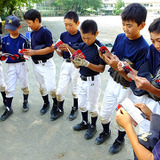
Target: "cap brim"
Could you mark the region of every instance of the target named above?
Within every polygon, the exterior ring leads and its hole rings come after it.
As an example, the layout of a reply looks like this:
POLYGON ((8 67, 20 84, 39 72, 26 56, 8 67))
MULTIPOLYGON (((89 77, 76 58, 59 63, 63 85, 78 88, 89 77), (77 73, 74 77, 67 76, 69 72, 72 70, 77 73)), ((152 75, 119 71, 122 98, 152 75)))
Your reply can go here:
POLYGON ((6 24, 5 29, 9 29, 10 30, 15 31, 18 27, 8 24, 6 24))

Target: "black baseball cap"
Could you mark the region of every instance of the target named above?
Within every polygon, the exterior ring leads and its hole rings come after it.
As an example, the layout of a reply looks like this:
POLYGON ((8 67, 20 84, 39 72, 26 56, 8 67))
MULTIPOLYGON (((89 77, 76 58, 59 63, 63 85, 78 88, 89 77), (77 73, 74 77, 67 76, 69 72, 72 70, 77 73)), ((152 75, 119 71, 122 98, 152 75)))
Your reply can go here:
POLYGON ((13 31, 14 31, 20 26, 20 22, 19 18, 13 15, 8 16, 5 20, 5 29, 9 29, 13 31))

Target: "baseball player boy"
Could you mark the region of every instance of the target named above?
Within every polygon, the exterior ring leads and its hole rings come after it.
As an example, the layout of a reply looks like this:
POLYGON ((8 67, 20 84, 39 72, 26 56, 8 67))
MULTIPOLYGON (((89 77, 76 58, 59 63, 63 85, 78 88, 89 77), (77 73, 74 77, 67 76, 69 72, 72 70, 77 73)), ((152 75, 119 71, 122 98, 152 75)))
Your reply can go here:
MULTIPOLYGON (((3 73, 3 69, 1 61, 0 62, 0 90, 2 97, 4 106, 5 104, 6 106, 6 100, 5 87, 4 77, 3 73)), ((1 35, 0 37, 0 53, 1 51, 1 35)), ((3 60, 2 55, 0 55, 0 60, 3 60)))
MULTIPOLYGON (((157 18, 150 24, 149 29, 150 36, 152 43, 149 48, 147 56, 145 62, 138 71, 137 75, 135 76, 134 77, 134 81, 131 82, 131 89, 132 89, 134 94, 139 96, 135 96, 131 99, 135 102, 137 97, 138 97, 139 101, 139 103, 143 103, 146 104, 153 113, 160 114, 160 103, 159 105, 160 97, 160 51, 160 44, 159 40, 160 36, 160 27, 159 22, 160 24, 160 18, 157 18), (137 87, 134 87, 132 86, 135 82, 136 86, 137 87), (138 94, 141 93, 141 95, 138 94)), ((145 128, 143 123, 140 124, 140 132, 147 132, 149 131, 150 123, 147 121, 145 121, 145 128)))
MULTIPOLYGON (((160 23, 160 18, 157 18, 151 23, 148 29, 150 34, 150 38, 152 42, 152 43, 149 48, 147 56, 146 55, 145 65, 142 65, 141 68, 144 67, 143 72, 150 72, 147 74, 141 73, 139 70, 137 76, 134 77, 134 81, 136 84, 137 88, 142 90, 144 94, 146 94, 148 93, 151 98, 155 99, 155 101, 159 101, 160 99, 160 91, 160 54, 159 55, 160 49, 160 44, 159 40, 160 36, 160 28, 159 21, 160 23), (148 68, 149 67, 148 71, 146 68, 148 68), (148 76, 146 75, 150 75, 150 77, 148 76), (153 96, 154 94, 155 96, 155 97, 153 96), (145 92, 146 91, 148 92, 145 92)), ((135 92, 136 88, 132 88, 134 93, 136 94, 137 93, 138 95, 138 92, 135 92)))
MULTIPOLYGON (((150 70, 150 72, 153 77, 151 83, 144 77, 145 78, 136 77, 135 81, 138 87, 141 89, 145 90, 150 93, 156 95, 154 96, 160 97, 160 63, 160 29, 160 18, 156 18, 150 25, 148 29, 150 34, 150 38, 152 42, 152 44, 151 44, 146 58, 146 62, 148 62, 150 70)), ((158 101, 160 100, 159 98, 158 101)))
POLYGON ((56 95, 58 103, 57 108, 53 107, 51 111, 51 120, 55 120, 61 116, 63 115, 64 111, 63 106, 67 89, 70 83, 72 84, 72 88, 73 104, 69 117, 69 120, 72 120, 76 118, 78 113, 78 106, 77 87, 77 81, 79 73, 77 69, 74 66, 70 59, 71 57, 71 47, 76 50, 78 47, 79 43, 83 42, 82 41, 80 33, 78 29, 77 28, 79 25, 79 18, 76 12, 72 11, 68 11, 65 15, 64 18, 64 22, 66 30, 66 32, 63 32, 60 37, 60 39, 63 43, 57 48, 61 51, 56 50, 59 56, 62 57, 63 57, 63 63, 61 67, 60 74, 60 76, 57 90, 56 95))
POLYGON ((117 123, 124 128, 127 134, 133 149, 135 154, 134 155, 134 160, 142 159, 147 160, 160 160, 160 125, 156 122, 159 122, 160 120, 160 115, 152 113, 150 109, 147 106, 143 107, 141 106, 145 105, 140 103, 135 106, 137 107, 142 110, 142 111, 150 122, 150 128, 149 132, 141 134, 137 136, 133 126, 132 123, 132 119, 128 113, 122 108, 118 110, 116 118, 117 123))
MULTIPOLYGON (((107 86, 104 95, 103 100, 100 111, 100 119, 103 129, 103 130, 96 139, 95 141, 98 145, 103 143, 106 139, 110 137, 111 132, 109 128, 111 120, 111 116, 113 112, 119 103, 121 102, 132 94, 132 90, 129 88, 129 84, 123 79, 121 75, 127 77, 126 73, 124 71, 120 73, 118 71, 117 65, 119 60, 127 59, 134 64, 134 68, 138 70, 141 65, 144 62, 146 54, 147 54, 149 46, 145 39, 141 36, 140 31, 144 28, 146 19, 147 11, 145 7, 138 3, 130 3, 124 10, 121 15, 122 21, 122 27, 124 31, 124 33, 119 34, 116 39, 114 43, 114 45, 111 51, 115 54, 107 56, 106 54, 101 54, 102 60, 103 58, 105 62, 111 66, 109 70, 111 76, 107 84, 107 86)), ((122 149, 125 140, 124 137, 126 133, 123 131, 118 130, 118 136, 112 146, 110 147, 109 152, 113 154, 117 153, 122 149)))
POLYGON ((31 56, 33 62, 33 66, 35 73, 35 75, 39 85, 41 95, 44 102, 43 106, 40 111, 40 114, 45 114, 48 110, 50 106, 50 104, 48 94, 50 94, 53 100, 53 106, 57 106, 56 93, 56 88, 55 73, 56 71, 54 62, 52 58, 53 56, 54 47, 51 45, 53 44, 52 35, 50 31, 46 28, 42 26, 41 21, 41 16, 40 12, 34 9, 32 9, 27 11, 24 15, 24 19, 26 20, 28 27, 32 28, 31 37, 31 48, 24 52, 25 54, 26 55, 31 56))
POLYGON ((86 129, 87 129, 84 136, 85 139, 91 139, 95 134, 97 130, 96 127, 96 123, 98 115, 98 102, 100 97, 101 87, 101 80, 100 73, 103 73, 105 69, 105 63, 99 56, 98 49, 97 45, 102 47, 102 45, 96 38, 98 35, 98 28, 96 22, 92 20, 85 20, 81 25, 80 29, 82 40, 85 41, 81 44, 80 44, 79 48, 82 52, 86 58, 84 59, 79 58, 75 57, 73 61, 75 65, 75 66, 80 68, 79 73, 80 71, 80 76, 78 80, 78 102, 79 108, 81 112, 82 118, 82 122, 77 124, 72 128, 76 131, 80 131, 86 129), (88 112, 90 112, 91 116, 91 124, 89 124, 88 117, 88 112))
POLYGON ((21 29, 20 21, 18 17, 11 15, 5 19, 5 29, 10 33, 2 37, 2 53, 7 55, 8 53, 14 56, 8 56, 7 59, 6 63, 8 64, 8 67, 6 79, 6 109, 2 116, 0 118, 3 121, 7 119, 13 112, 12 107, 12 101, 14 94, 14 93, 16 86, 17 79, 21 80, 20 81, 20 86, 23 92, 24 101, 23 102, 23 111, 27 111, 29 110, 28 97, 29 93, 28 80, 28 69, 26 61, 23 56, 19 54, 19 50, 21 50, 25 48, 30 48, 29 42, 27 38, 20 33, 19 32, 20 27, 21 29))

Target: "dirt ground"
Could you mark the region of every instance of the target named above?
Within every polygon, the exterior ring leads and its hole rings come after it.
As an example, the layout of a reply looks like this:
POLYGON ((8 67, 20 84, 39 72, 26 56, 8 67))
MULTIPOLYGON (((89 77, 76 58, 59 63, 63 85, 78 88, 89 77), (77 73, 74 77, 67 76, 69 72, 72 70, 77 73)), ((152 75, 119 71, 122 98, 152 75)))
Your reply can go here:
MULTIPOLYGON (((98 131, 94 137, 90 140, 85 140, 83 136, 84 136, 85 131, 77 132, 73 131, 72 127, 81 121, 81 117, 80 113, 75 120, 71 121, 68 120, 68 116, 70 112, 72 105, 72 99, 70 87, 68 90, 65 101, 64 106, 64 115, 59 119, 55 121, 50 121, 50 113, 48 112, 44 115, 40 115, 39 111, 43 104, 38 88, 37 83, 33 71, 32 64, 31 60, 28 61, 29 71, 29 75, 30 95, 29 97, 30 109, 27 113, 23 113, 22 108, 23 99, 22 92, 19 87, 19 83, 18 81, 17 86, 13 101, 13 108, 14 112, 12 116, 4 122, 0 122, 0 137, 1 141, 0 146, 0 159, 3 160, 71 160, 129 160, 133 159, 133 153, 132 148, 126 135, 125 145, 121 152, 114 155, 110 155, 108 150, 114 141, 117 135, 117 125, 115 121, 115 111, 112 116, 111 129, 111 136, 104 144, 100 145, 95 145, 95 139, 101 131, 102 129, 99 119, 97 122, 97 129, 98 131)), ((96 18, 97 23, 100 25, 100 34, 98 38, 100 40, 105 41, 108 43, 113 43, 113 40, 120 31, 121 31, 120 18, 115 18, 111 17, 105 21, 103 21, 104 17, 100 19, 96 18), (117 26, 113 25, 109 25, 111 20, 111 19, 117 23, 117 26), (102 21, 105 23, 105 26, 101 25, 102 21), (109 35, 105 35, 106 32, 109 35)), ((60 33, 64 31, 63 18, 53 18, 53 21, 46 18, 44 18, 43 23, 45 25, 51 30, 55 39, 59 38, 60 33)), ((101 74, 102 82, 102 90, 100 99, 99 104, 99 108, 101 104, 105 89, 109 76, 107 70, 107 65, 105 72, 101 74)), ((60 67, 63 61, 62 58, 58 57, 56 53, 53 58, 56 65, 56 80, 58 85, 60 67)), ((27 28, 25 23, 23 21, 21 31, 24 35, 27 32, 27 28)), ((4 113, 4 109, 1 97, 0 98, 0 114, 4 113)), ((7 65, 3 63, 4 69, 4 74, 6 74, 7 65)), ((83 17, 82 20, 88 17, 83 17)))
MULTIPOLYGON (((31 62, 29 62, 29 69, 30 95, 29 100, 30 106, 30 110, 25 113, 22 110, 22 93, 19 87, 18 82, 17 87, 13 101, 13 108, 14 112, 12 116, 4 122, 0 122, 0 137, 1 141, 0 146, 0 160, 60 160, 58 159, 67 160, 126 160, 133 159, 132 149, 129 142, 127 138, 126 139, 125 145, 121 152, 115 155, 110 155, 108 151, 110 147, 117 135, 117 132, 115 118, 115 112, 113 118, 111 125, 112 134, 109 140, 104 143, 105 144, 99 145, 95 145, 95 139, 101 131, 102 129, 99 119, 97 122, 97 129, 98 131, 94 137, 90 140, 85 140, 83 136, 84 136, 85 131, 77 132, 73 131, 72 127, 81 121, 80 113, 75 120, 71 121, 68 120, 68 116, 70 112, 72 105, 72 99, 70 87, 68 90, 64 106, 64 115, 59 119, 55 121, 50 121, 50 113, 48 112, 44 115, 40 115, 39 111, 42 106, 43 102, 40 95, 35 78, 33 73, 32 66, 31 62)), ((106 72, 101 75, 102 77, 102 92, 100 101, 99 106, 100 106, 104 92, 108 77, 107 72, 106 72)), ((62 61, 57 55, 54 58, 56 65, 60 65, 62 61)), ((3 105, 1 100, 0 107, 0 113, 2 114, 4 111, 3 105)), ((57 66, 57 81, 59 74, 59 69, 57 66)))

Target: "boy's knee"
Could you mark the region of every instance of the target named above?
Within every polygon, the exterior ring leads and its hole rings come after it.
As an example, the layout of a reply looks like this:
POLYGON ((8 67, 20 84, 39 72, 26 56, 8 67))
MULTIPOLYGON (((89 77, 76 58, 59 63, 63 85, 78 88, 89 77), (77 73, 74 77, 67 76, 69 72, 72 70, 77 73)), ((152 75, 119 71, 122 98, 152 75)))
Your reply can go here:
POLYGON ((0 89, 1 92, 4 92, 5 90, 5 86, 1 86, 0 89))
POLYGON ((6 90, 5 93, 6 93, 6 97, 13 97, 14 93, 14 91, 10 91, 6 90))
POLYGON ((50 91, 50 94, 53 99, 54 98, 56 97, 56 89, 52 91, 50 91))
POLYGON ((110 122, 111 120, 109 117, 107 120, 107 118, 101 115, 99 115, 99 119, 102 124, 106 124, 110 122))
POLYGON ((64 100, 62 94, 58 93, 56 93, 57 102, 58 101, 63 101, 64 100))
POLYGON ((48 94, 46 90, 47 89, 42 88, 40 89, 40 93, 43 97, 44 96, 48 94))
POLYGON ((22 89, 22 90, 25 95, 29 94, 29 88, 27 87, 23 88, 22 89))
POLYGON ((87 112, 87 111, 86 107, 81 107, 83 106, 79 107, 80 111, 83 112, 87 112))
POLYGON ((98 112, 90 112, 91 117, 97 117, 98 116, 98 112))
POLYGON ((77 98, 77 94, 73 93, 72 94, 73 98, 77 98))

